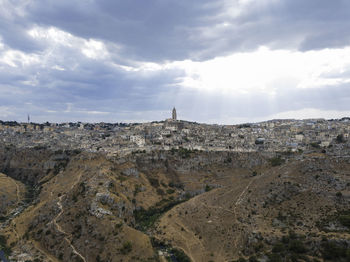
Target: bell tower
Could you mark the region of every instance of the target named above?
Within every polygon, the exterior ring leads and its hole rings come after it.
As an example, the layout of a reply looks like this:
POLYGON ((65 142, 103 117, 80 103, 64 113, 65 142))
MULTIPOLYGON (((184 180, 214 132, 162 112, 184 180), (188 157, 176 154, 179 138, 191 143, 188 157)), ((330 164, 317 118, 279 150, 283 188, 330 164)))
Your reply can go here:
POLYGON ((172 111, 172 120, 176 121, 177 119, 177 115, 175 107, 174 107, 172 111))

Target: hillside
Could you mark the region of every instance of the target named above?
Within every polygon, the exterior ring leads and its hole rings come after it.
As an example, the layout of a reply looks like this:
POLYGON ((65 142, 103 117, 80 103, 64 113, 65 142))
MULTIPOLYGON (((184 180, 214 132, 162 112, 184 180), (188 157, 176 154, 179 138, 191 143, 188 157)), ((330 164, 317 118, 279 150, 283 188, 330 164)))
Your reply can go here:
POLYGON ((350 236, 349 232, 350 160, 344 154, 336 156, 333 151, 323 152, 316 150, 312 153, 257 153, 204 152, 187 150, 157 151, 150 153, 139 152, 125 157, 108 157, 102 154, 73 151, 50 151, 44 148, 29 149, 1 148, 0 153, 0 169, 5 175, 1 183, 9 187, 5 193, 12 201, 8 208, 13 210, 16 199, 13 185, 23 182, 31 192, 31 197, 16 216, 5 216, 1 231, 3 246, 12 251, 11 258, 16 261, 164 261, 188 261, 234 261, 240 258, 264 261, 339 261, 349 259, 350 236))
POLYGON ((20 182, 13 179, 9 177, 4 174, 0 173, 0 186, 1 184, 0 193, 0 217, 2 221, 5 217, 10 215, 10 211, 15 209, 19 206, 21 202, 25 200, 25 186, 20 182))

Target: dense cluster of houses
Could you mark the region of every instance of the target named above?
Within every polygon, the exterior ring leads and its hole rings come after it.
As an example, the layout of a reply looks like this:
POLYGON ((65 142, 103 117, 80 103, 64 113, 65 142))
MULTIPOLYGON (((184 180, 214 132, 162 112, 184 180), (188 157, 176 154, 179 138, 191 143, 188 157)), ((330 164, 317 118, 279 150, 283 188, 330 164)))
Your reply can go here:
POLYGON ((273 120, 259 123, 235 125, 217 125, 201 124, 173 119, 157 122, 128 124, 120 123, 113 124, 105 123, 64 123, 60 124, 50 123, 38 124, 34 123, 0 122, 0 143, 16 145, 18 147, 43 147, 55 149, 80 149, 95 152, 99 151, 114 155, 122 155, 140 151, 165 150, 177 149, 181 147, 191 150, 251 152, 256 151, 300 151, 312 147, 330 147, 332 143, 348 141, 350 132, 350 118, 345 118, 337 120, 311 119, 305 120, 273 120))

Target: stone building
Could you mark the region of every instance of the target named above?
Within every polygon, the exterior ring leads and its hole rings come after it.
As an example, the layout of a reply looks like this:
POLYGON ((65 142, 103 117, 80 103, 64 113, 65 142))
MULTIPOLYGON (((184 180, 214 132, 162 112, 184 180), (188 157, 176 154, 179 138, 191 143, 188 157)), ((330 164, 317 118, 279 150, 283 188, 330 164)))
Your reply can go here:
POLYGON ((174 107, 172 111, 172 120, 177 120, 177 115, 175 107, 174 107))

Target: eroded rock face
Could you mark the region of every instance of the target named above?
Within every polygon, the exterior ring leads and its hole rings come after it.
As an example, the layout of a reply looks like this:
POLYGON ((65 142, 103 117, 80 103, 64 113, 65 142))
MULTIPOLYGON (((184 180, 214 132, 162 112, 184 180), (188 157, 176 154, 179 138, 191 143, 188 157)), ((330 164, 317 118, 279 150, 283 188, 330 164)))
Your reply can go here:
POLYGON ((118 199, 119 198, 115 196, 108 192, 104 193, 97 193, 96 196, 92 202, 90 206, 90 213, 99 218, 103 217, 105 215, 115 215, 116 217, 123 218, 132 216, 133 213, 131 205, 126 203, 126 201, 118 199), (100 207, 101 203, 105 208, 100 207))
POLYGON ((56 152, 45 149, 37 149, 31 148, 18 150, 14 148, 8 148, 0 147, 0 158, 4 161, 0 161, 0 171, 11 177, 24 183, 33 185, 38 184, 40 180, 49 175, 57 175, 59 172, 64 170, 71 158, 77 154, 72 151, 56 152))
POLYGON ((136 178, 140 177, 139 176, 139 171, 135 168, 127 168, 129 169, 125 169, 122 171, 122 175, 123 174, 127 176, 132 176, 136 178))
POLYGON ((98 218, 102 218, 105 215, 112 215, 112 212, 108 210, 101 207, 99 207, 97 202, 92 202, 90 206, 90 214, 91 214, 98 218))

